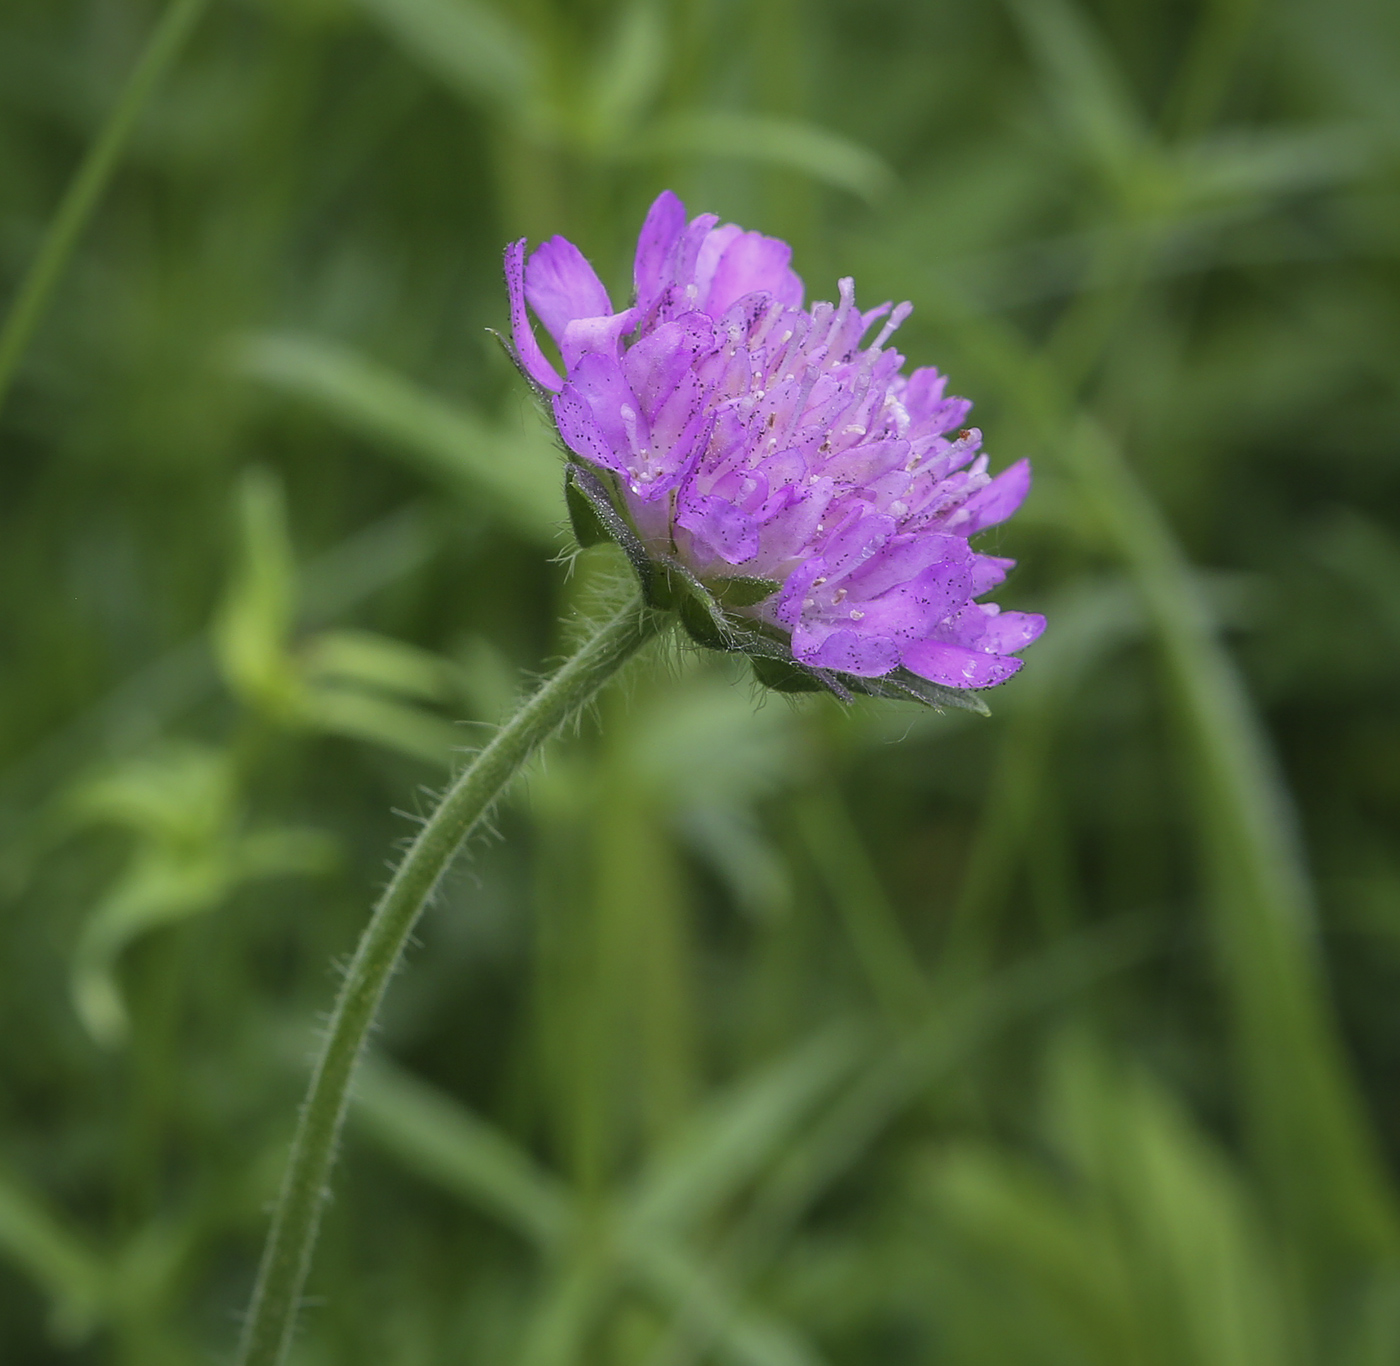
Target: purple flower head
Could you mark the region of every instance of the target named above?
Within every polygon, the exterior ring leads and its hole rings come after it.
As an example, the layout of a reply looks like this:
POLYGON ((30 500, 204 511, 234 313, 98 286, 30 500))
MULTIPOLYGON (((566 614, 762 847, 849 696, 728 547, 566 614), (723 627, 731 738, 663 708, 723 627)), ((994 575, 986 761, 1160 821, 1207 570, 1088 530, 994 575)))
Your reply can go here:
POLYGON ((560 437, 572 455, 567 492, 581 542, 615 538, 629 554, 653 602, 678 609, 690 632, 705 643, 750 654, 760 679, 774 686, 815 686, 948 702, 1009 678, 1021 665, 1015 654, 1043 631, 1044 618, 976 600, 1003 580, 1013 562, 973 551, 969 538, 1013 515, 1030 487, 1030 466, 1025 459, 992 477, 976 430, 963 428, 971 403, 945 393, 945 378, 931 367, 903 374, 904 357, 887 344, 911 305, 857 309, 852 279, 840 280, 838 301, 808 307, 786 243, 702 215, 688 222, 682 202, 668 190, 655 201, 638 236, 632 306, 615 312, 607 291, 577 246, 556 236, 527 256, 523 239, 506 250, 514 359, 551 408, 560 437), (552 338, 564 366, 562 375, 538 344, 526 305, 552 338))

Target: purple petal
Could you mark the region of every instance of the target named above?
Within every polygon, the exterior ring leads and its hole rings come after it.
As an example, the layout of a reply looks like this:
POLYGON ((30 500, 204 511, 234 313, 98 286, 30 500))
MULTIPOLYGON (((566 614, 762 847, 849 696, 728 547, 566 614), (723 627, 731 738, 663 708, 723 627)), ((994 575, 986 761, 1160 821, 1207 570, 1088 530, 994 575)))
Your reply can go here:
POLYGON ((637 305, 644 310, 662 290, 666 282, 666 270, 672 253, 686 226, 684 205, 671 190, 662 192, 652 204, 639 236, 634 266, 634 284, 637 305))
POLYGON ((972 579, 968 597, 976 598, 1003 582, 1007 573, 1017 562, 1013 559, 974 554, 972 558, 972 579))
POLYGON ((838 629, 825 636, 819 645, 811 646, 802 640, 802 632, 794 633, 794 654, 801 662, 820 667, 833 669, 865 677, 881 676, 896 668, 900 661, 899 648, 893 640, 877 636, 866 636, 849 629, 838 629))
POLYGON ((638 404, 615 359, 595 353, 584 356, 571 372, 568 383, 554 405, 556 420, 561 436, 570 449, 584 458, 619 472, 630 471, 635 463, 633 435, 638 404), (629 412, 632 428, 629 432, 629 412))
POLYGON ((906 462, 910 452, 909 442, 901 440, 880 440, 847 448, 830 457, 820 466, 822 473, 841 483, 866 485, 906 462))
POLYGON ((769 293, 781 304, 800 308, 804 291, 801 279, 790 269, 791 249, 785 242, 754 232, 743 232, 727 245, 714 271, 704 309, 716 318, 744 295, 759 291, 769 293))
POLYGON ((827 575, 833 579, 848 574, 883 549, 893 537, 897 528, 894 520, 886 516, 865 512, 865 504, 853 509, 831 535, 822 548, 822 557, 828 566, 827 575))
POLYGON ((525 239, 520 239, 506 247, 504 263, 510 303, 512 338, 516 359, 531 380, 540 387, 558 393, 563 383, 556 369, 544 355, 533 332, 525 305, 524 266, 525 239))
MULTIPOLYGON (((930 567, 943 565, 949 575, 957 574, 959 582, 970 586, 969 567, 970 553, 964 538, 933 532, 897 537, 889 546, 850 574, 848 584, 851 595, 858 599, 875 597, 894 587, 911 581, 930 567)), ((960 601, 965 601, 971 594, 965 590, 960 601)))
POLYGON ((622 360, 624 373, 648 416, 653 416, 685 376, 695 366, 697 358, 713 346, 714 326, 705 315, 693 312, 660 325, 629 348, 622 360))
POLYGON ((734 224, 725 224, 710 231, 703 240, 696 258, 694 270, 694 281, 697 301, 705 300, 709 296, 710 288, 721 259, 731 243, 743 234, 743 229, 734 224))
POLYGON ((632 328, 636 319, 636 309, 628 309, 621 313, 575 319, 567 324, 559 343, 561 355, 568 370, 572 370, 584 355, 596 353, 618 357, 620 337, 632 328))
POLYGON ((1031 467, 1028 459, 1022 459, 1006 469, 967 501, 945 524, 947 528, 969 537, 987 527, 1005 521, 1014 514, 1028 494, 1031 482, 1031 467))
POLYGON ((706 495, 693 495, 679 500, 676 523, 691 533, 703 547, 732 565, 751 559, 756 554, 759 542, 758 529, 750 516, 724 499, 706 495))
POLYGON ((825 574, 825 566, 819 557, 812 557, 800 565, 789 575, 777 600, 772 606, 774 618, 795 631, 799 629, 803 605, 814 581, 825 574))
POLYGON ((598 424, 585 397, 570 384, 552 401, 555 422, 561 438, 572 452, 592 464, 621 473, 625 472, 624 460, 613 450, 598 424))
POLYGON ((530 257, 525 270, 525 292, 532 309, 557 343, 562 341, 568 323, 579 318, 593 318, 614 312, 607 293, 593 268, 575 245, 561 236, 556 236, 542 243, 530 257))
POLYGON ((832 497, 834 487, 831 481, 823 479, 800 490, 794 490, 786 499, 766 511, 762 533, 762 570, 767 571, 804 554, 808 554, 832 497))
POLYGON ((1046 619, 1040 614, 1015 611, 999 611, 994 604, 981 604, 981 609, 987 616, 986 630, 978 644, 980 649, 999 655, 1009 655, 1021 650, 1039 638, 1045 629, 1046 619))
POLYGON ((901 661, 910 671, 930 681, 954 688, 984 688, 1000 683, 1014 674, 1021 666, 1021 660, 1006 658, 961 646, 923 640, 904 645, 901 661))
MULTIPOLYGON (((701 214, 692 220, 676 242, 671 260, 668 264, 671 279, 682 292, 693 283, 697 261, 706 239, 719 221, 715 214, 701 214)), ((689 306, 695 307, 693 300, 689 306)))

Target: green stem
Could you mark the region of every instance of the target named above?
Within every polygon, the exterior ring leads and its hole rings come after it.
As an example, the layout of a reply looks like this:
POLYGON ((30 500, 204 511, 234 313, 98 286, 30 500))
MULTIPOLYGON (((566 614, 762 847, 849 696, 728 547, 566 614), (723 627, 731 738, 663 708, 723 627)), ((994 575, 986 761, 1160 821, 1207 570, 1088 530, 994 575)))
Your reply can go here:
POLYGON ((0 333, 0 408, 4 403, 17 368, 80 235, 107 186, 151 92, 177 56, 209 0, 172 0, 154 31, 102 129, 77 170, 47 230, 38 253, 21 284, 0 333))
POLYGON ((630 656, 659 631, 664 618, 635 600, 604 625, 516 713, 453 784, 417 836, 374 911, 345 976, 299 1120, 243 1336, 239 1366, 278 1366, 286 1356, 318 1229, 320 1214, 348 1101, 353 1074, 387 984, 418 919, 448 865, 496 799, 539 746, 589 702, 630 656))

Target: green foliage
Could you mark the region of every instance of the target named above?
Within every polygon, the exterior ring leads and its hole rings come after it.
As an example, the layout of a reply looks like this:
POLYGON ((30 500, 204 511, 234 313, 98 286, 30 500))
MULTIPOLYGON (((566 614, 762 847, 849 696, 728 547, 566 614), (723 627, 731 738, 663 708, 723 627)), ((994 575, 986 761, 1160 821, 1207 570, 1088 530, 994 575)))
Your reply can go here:
MULTIPOLYGON (((1400 1359, 1394 1003, 1400 982, 1400 335, 1396 324, 1400 16, 1382 2, 903 0, 335 0, 159 5, 152 0, 13 0, 0 10, 0 370, 15 362, 0 427, 0 1359, 162 1366, 230 1356, 314 1038, 406 821, 572 639, 559 621, 602 611, 632 574, 605 506, 580 484, 488 330, 506 324, 499 250, 516 236, 570 235, 625 298, 636 225, 657 190, 791 240, 811 298, 854 274, 863 304, 911 297, 901 348, 972 397, 995 464, 1033 456, 1032 501, 986 548, 1022 561, 999 600, 1048 612, 1052 626, 983 718, 878 697, 772 696, 746 670, 686 644, 612 693, 497 810, 498 831, 440 891, 365 1064, 294 1359, 299 1366, 945 1363, 960 1366, 1394 1366, 1400 1359)), ((772 585, 661 581, 704 638, 772 585)), ((796 691, 821 681, 757 657, 763 683, 796 691)))

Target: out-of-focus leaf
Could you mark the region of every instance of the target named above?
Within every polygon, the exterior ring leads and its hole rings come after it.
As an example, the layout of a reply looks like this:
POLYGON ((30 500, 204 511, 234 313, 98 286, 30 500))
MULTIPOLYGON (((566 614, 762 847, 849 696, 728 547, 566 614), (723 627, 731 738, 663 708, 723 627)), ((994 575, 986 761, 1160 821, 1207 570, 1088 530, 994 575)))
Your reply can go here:
POLYGON ((485 102, 502 113, 531 125, 537 116, 538 59, 527 34, 511 24, 497 9, 473 0, 357 0, 361 7, 422 65, 468 99, 485 102))
POLYGON ((285 827, 244 833, 229 757, 221 752, 193 745, 170 745, 98 777, 78 789, 69 800, 73 817, 82 822, 112 824, 137 832, 138 841, 127 864, 85 922, 74 952, 72 990, 76 1010, 93 1037, 109 1047, 123 1043, 128 1029, 127 1013, 116 976, 116 963, 128 943, 156 928, 215 908, 242 882, 255 878, 323 872, 335 858, 335 844, 322 832, 285 827))
MULTIPOLYGON (((355 1102, 354 1118, 365 1134, 413 1170, 476 1207, 493 1210, 543 1250, 560 1252, 578 1229, 579 1215, 563 1187, 500 1133, 449 1098, 382 1061, 372 1060, 362 1067, 355 1102)), ((525 1359, 549 1362, 586 1332, 601 1297, 608 1295, 619 1255, 629 1276, 674 1312, 695 1312, 732 1366, 815 1366, 816 1356, 790 1327, 737 1302, 685 1249, 652 1226, 613 1246, 609 1211, 591 1211, 593 1230, 565 1266, 545 1304, 538 1307, 525 1359)))
POLYGON ((927 1192, 963 1247, 984 1253, 979 1270, 1008 1296, 1018 1280, 1032 1293, 1015 1301, 1039 1306, 1047 1336, 1066 1334, 1082 1359, 1107 1366, 1126 1361, 1200 1363, 1204 1366, 1284 1366, 1302 1359, 1275 1250, 1242 1177, 1161 1086, 1136 1069, 1124 1075, 1081 1046, 1059 1050, 1052 1073, 1050 1122, 1069 1178, 981 1143, 958 1144, 931 1164, 927 1192))
POLYGON ((556 548, 565 510, 560 495, 563 468, 543 435, 508 434, 490 426, 466 410, 427 393, 395 373, 343 347, 306 337, 265 334, 246 339, 238 349, 238 362, 244 372, 313 403, 338 421, 407 454, 420 468, 536 544, 556 548))
POLYGON ((684 841, 709 864, 729 888, 739 906, 761 921, 789 911, 793 889, 786 860, 751 812, 726 803, 689 804, 677 817, 677 828, 684 841))
POLYGON ((670 1150, 664 1152, 641 1174, 620 1215, 624 1229, 682 1235, 713 1215, 770 1161, 795 1128, 850 1070, 863 1051, 860 1032, 848 1026, 827 1030, 714 1101, 705 1113, 691 1121, 670 1150))
POLYGON ((1189 205, 1207 205, 1215 202, 1252 199, 1267 201, 1279 196, 1348 182, 1365 173, 1372 166, 1379 146, 1375 130, 1361 123, 1338 126, 1225 131, 1181 150, 1176 158, 1183 202, 1189 205))
POLYGON ((368 688, 429 701, 443 701, 452 699, 459 691, 452 667, 438 656, 384 636, 364 631, 337 630, 320 633, 308 642, 301 655, 302 666, 309 681, 338 680, 368 688))
POLYGON ((631 717, 628 733, 619 740, 619 750, 639 782, 677 808, 694 805, 747 803, 778 788, 801 772, 804 758, 796 722, 789 709, 779 706, 759 708, 726 671, 705 667, 694 670, 684 683, 631 717))
POLYGON ((245 472, 239 491, 240 553, 238 567, 212 629, 215 653, 226 681, 236 693, 273 715, 285 716, 295 708, 297 687, 285 656, 285 643, 292 624, 296 595, 294 558, 288 534, 281 487, 268 472, 256 469, 245 472))
POLYGON ((659 91, 667 73, 667 36, 657 0, 633 0, 620 8, 613 37, 594 66, 583 120, 589 143, 605 152, 620 143, 659 91))
POLYGON ((547 1248, 557 1247, 570 1233, 574 1218, 567 1189, 494 1128, 445 1095, 386 1062, 369 1057, 360 1065, 354 1097, 356 1125, 368 1136, 397 1156, 412 1170, 473 1204, 491 1209, 531 1241, 547 1248))
POLYGON ((1368 1255, 1400 1258, 1400 1226, 1394 1189, 1375 1148, 1327 1000, 1316 956, 1310 886, 1302 860, 1289 796, 1237 672, 1223 651, 1188 567, 1167 527, 1103 430, 1085 418, 1069 444, 1068 455, 1123 550, 1163 646, 1192 749, 1193 777, 1223 971, 1233 1001, 1255 1137, 1280 1207, 1325 1261, 1332 1261, 1323 1249, 1366 1249, 1368 1255))
POLYGON ((108 1280, 102 1261, 79 1237, 67 1229, 17 1176, 0 1169, 0 1255, 31 1278, 52 1299, 52 1329, 63 1344, 75 1345, 89 1336, 102 1316, 108 1280))
POLYGON ((884 888, 848 812, 835 795, 820 788, 800 799, 796 806, 796 824, 808 854, 834 904, 871 991, 892 1023, 907 1023, 929 1005, 928 986, 884 888))
MULTIPOLYGON (((937 1220, 951 1225, 957 1236, 952 1256, 972 1262, 978 1278, 988 1280, 992 1299, 1011 1300, 1009 1283, 1024 1278, 1037 1293, 1032 1302, 1041 1312, 1033 1335, 1051 1341, 1068 1337, 1080 1359, 1104 1366, 1141 1359, 1144 1324, 1138 1322, 1129 1279, 1110 1227, 1073 1203, 1043 1173, 1022 1160, 978 1143, 954 1143, 933 1162, 925 1177, 925 1195, 935 1207, 937 1220)), ((987 1306, 977 1304, 969 1322, 951 1327, 958 1340, 977 1331, 976 1322, 987 1306)), ((1014 1301, 1025 1311, 1024 1299, 1014 1301)))
POLYGON ((1304 1238, 1319 1274, 1342 1255, 1400 1259, 1400 1227, 1395 1192, 1368 1125, 1322 981, 1313 934, 1311 893, 1288 792, 1237 670, 1223 649, 1191 568, 1162 515, 1102 425, 1083 412, 1077 416, 1054 371, 1006 325, 958 312, 964 340, 1016 395, 1024 419, 1074 479, 1137 584, 1151 628, 1161 644, 1190 756, 1194 801, 1221 971, 1236 1023, 1243 1096, 1250 1129, 1281 1214, 1304 1238))
POLYGON ((1298 1325, 1292 1324, 1277 1249, 1241 1175, 1162 1086, 1138 1067, 1124 1073, 1085 1039, 1071 1034, 1052 1052, 1050 1122, 1061 1153, 1105 1203, 1120 1258, 1133 1280, 1136 1329, 1154 1337, 1166 1359, 1219 1363, 1223 1366, 1281 1366, 1297 1359, 1298 1325))
POLYGON ((1141 118, 1111 55, 1080 9, 1068 0, 1012 0, 1011 9, 1021 25, 1065 126, 1079 139, 1085 152, 1115 179, 1129 180, 1142 169, 1146 144, 1141 118))
POLYGON ((893 188, 896 178, 892 170, 879 156, 851 140, 809 122, 764 115, 724 111, 676 114, 661 120, 625 150, 627 158, 640 160, 658 157, 695 156, 752 161, 799 171, 817 180, 875 203, 893 188))
POLYGON ((1140 960, 1147 948, 1140 924, 1119 924, 1094 936, 1080 935, 932 1008, 922 1022, 907 1031, 856 1076, 824 1114, 814 1121, 764 1180, 731 1237, 727 1253, 733 1264, 749 1275, 765 1262, 809 1207, 919 1095, 971 1059, 996 1032, 1054 1002, 1064 1000, 1105 976, 1140 960))
POLYGON ((343 686, 323 685, 309 691, 303 700, 301 718, 305 722, 327 732, 380 745, 440 767, 450 767, 464 739, 463 733, 451 723, 431 714, 371 693, 343 686))

